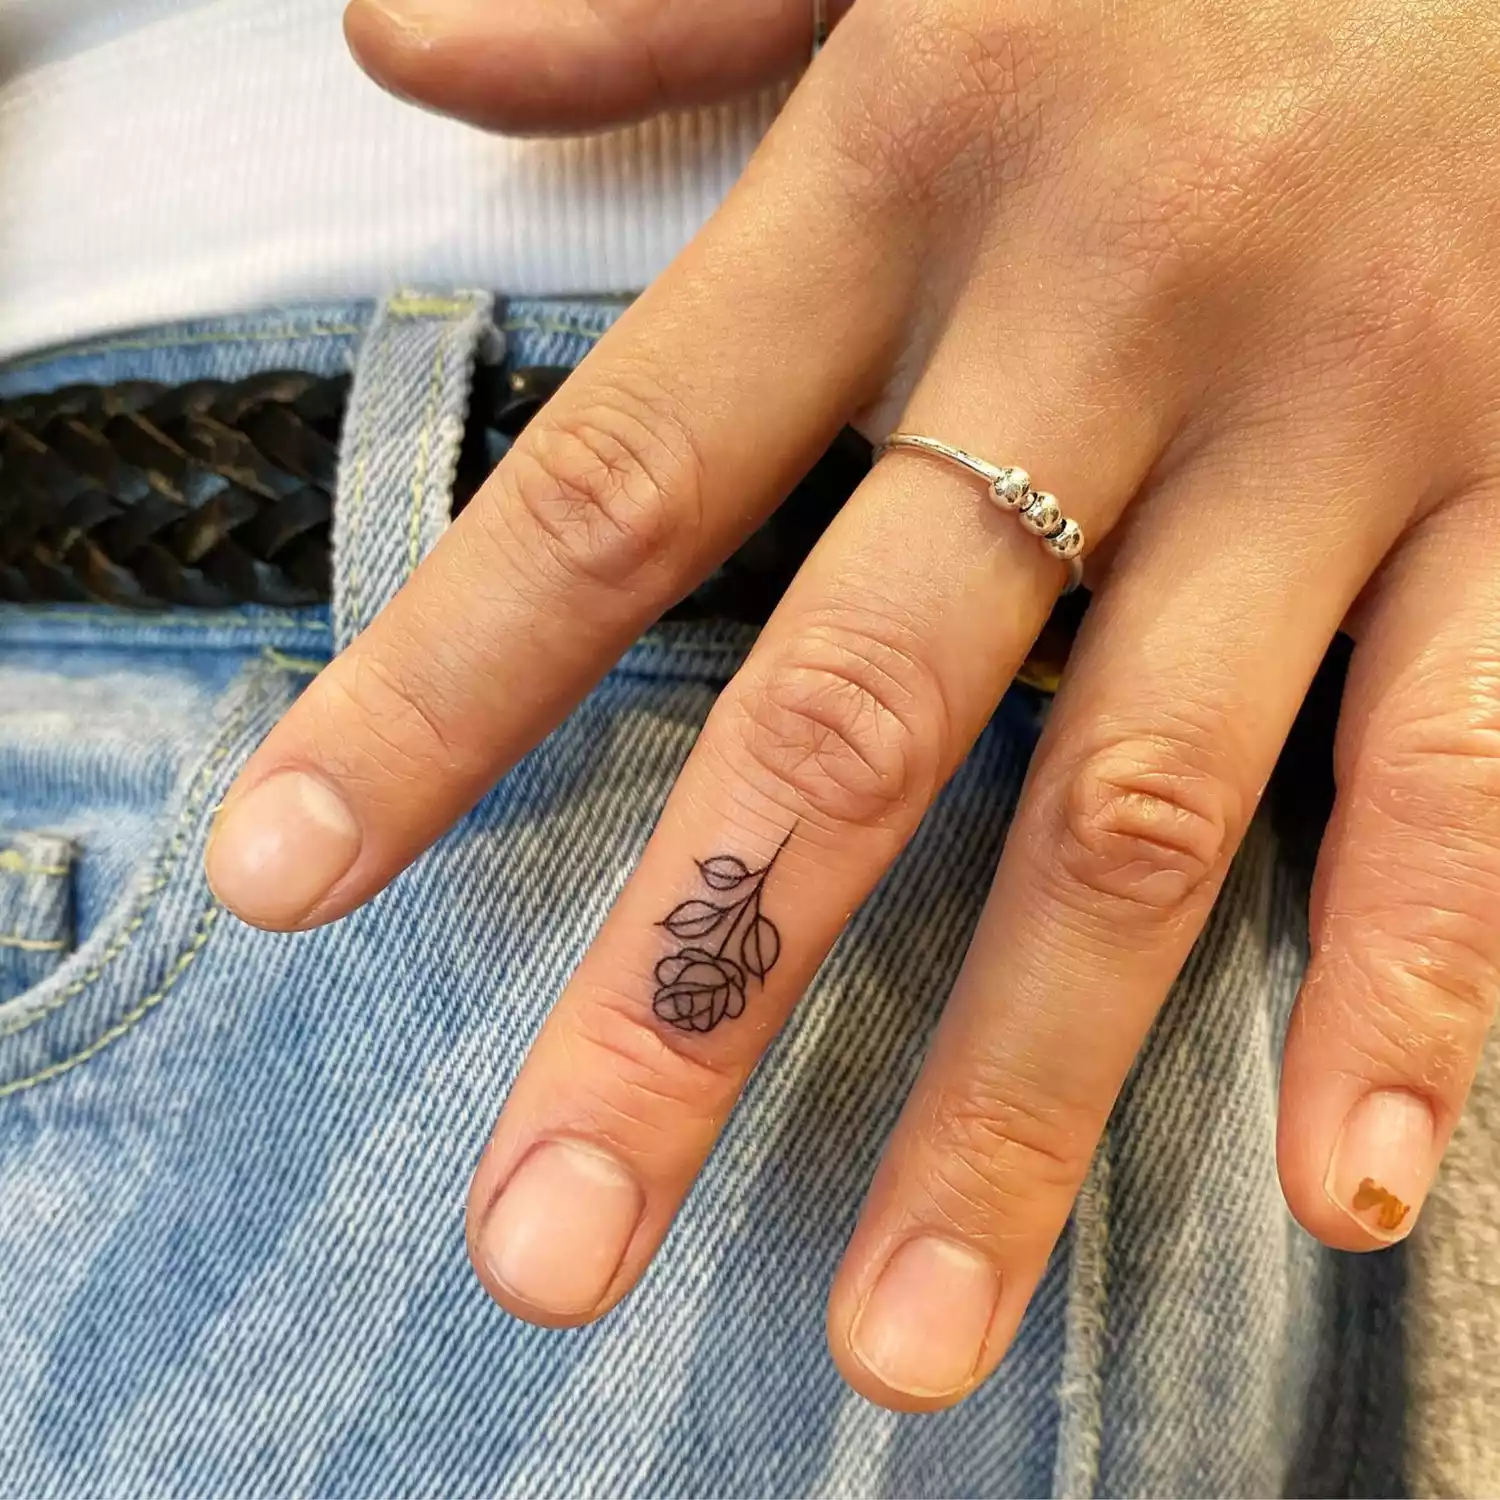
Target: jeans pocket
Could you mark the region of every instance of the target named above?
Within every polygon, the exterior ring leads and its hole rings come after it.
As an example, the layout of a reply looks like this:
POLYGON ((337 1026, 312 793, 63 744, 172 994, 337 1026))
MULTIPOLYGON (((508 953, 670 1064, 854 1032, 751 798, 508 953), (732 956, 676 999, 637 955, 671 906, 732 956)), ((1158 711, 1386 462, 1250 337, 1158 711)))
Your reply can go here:
MULTIPOLYGON (((117 890, 75 948, 73 883, 90 859, 87 844, 56 834, 19 834, 0 843, 0 901, 7 932, 24 941, 0 950, 0 973, 13 979, 8 989, 0 988, 0 1100, 63 1076, 127 1035, 176 988, 200 958, 222 916, 201 873, 202 854, 214 811, 238 766, 291 700, 303 679, 295 664, 277 656, 255 661, 216 698, 206 740, 177 746, 182 768, 154 822, 149 854, 112 880, 117 890)), ((72 806, 70 816, 112 820, 110 750, 102 745, 90 768, 92 806, 72 806)), ((77 747, 58 743, 54 751, 32 742, 33 758, 43 764, 77 756, 77 747)), ((129 776, 128 763, 112 771, 129 776)))

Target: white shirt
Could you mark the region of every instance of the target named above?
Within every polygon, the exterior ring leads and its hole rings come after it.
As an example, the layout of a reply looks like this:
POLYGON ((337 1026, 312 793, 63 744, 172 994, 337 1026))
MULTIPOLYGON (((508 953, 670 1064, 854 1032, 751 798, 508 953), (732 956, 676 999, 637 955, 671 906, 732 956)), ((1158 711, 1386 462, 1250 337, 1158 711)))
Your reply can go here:
POLYGON ((12 70, 0 91, 0 357, 110 330, 289 301, 376 295, 397 285, 482 287, 506 294, 637 290, 672 258, 727 192, 780 104, 779 94, 575 140, 519 141, 495 137, 394 101, 360 73, 343 44, 339 0, 0 0, 0 56, 12 70))

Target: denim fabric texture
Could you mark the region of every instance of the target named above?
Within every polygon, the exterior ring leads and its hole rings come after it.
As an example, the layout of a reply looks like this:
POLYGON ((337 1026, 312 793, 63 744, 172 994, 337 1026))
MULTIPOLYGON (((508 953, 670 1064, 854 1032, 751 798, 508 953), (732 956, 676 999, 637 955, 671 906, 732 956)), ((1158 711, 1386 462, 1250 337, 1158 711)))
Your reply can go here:
POLYGON ((493 304, 482 294, 404 294, 382 304, 294 309, 147 332, 22 361, 0 370, 0 394, 87 381, 200 379, 277 368, 356 372, 341 461, 333 609, 125 615, 104 609, 0 607, 0 1163, 0 1494, 31 1500, 131 1497, 1223 1495, 1392 1490, 1400 1475, 1370 1434, 1399 1432, 1395 1360, 1368 1277, 1395 1274, 1395 1256, 1359 1265, 1318 1248, 1288 1219, 1275 1181, 1273 1127, 1279 1041, 1303 962, 1305 882, 1268 815, 1257 821, 1212 921, 1125 1090, 1083 1196, 1009 1357, 975 1398, 939 1416, 899 1416, 868 1405, 841 1384, 823 1344, 825 1293, 883 1143, 912 1082, 988 886, 1044 708, 1029 692, 1010 694, 902 858, 852 924, 758 1072, 642 1287, 595 1328, 559 1333, 518 1324, 488 1302, 466 1262, 461 1221, 467 1177, 534 1033, 623 883, 716 695, 752 644, 745 628, 682 624, 649 631, 572 717, 367 909, 324 931, 283 937, 246 929, 214 903, 200 869, 210 819, 238 767, 337 645, 367 624, 439 533, 474 360, 575 364, 617 310, 584 302, 493 304))
POLYGON ((70 840, 56 835, 34 832, 18 832, 8 838, 0 834, 0 1000, 10 999, 44 979, 72 946, 72 897, 73 849, 70 840))

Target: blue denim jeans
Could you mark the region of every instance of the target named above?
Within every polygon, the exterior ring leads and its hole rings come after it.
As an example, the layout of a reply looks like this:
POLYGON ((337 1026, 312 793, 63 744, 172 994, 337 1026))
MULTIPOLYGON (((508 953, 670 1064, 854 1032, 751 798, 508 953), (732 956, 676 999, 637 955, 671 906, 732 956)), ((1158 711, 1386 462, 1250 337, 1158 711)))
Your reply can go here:
POLYGON ((0 608, 0 1492, 17 1497, 1176 1494, 1373 1493, 1399 1486, 1399 1254, 1358 1261, 1321 1250, 1290 1222, 1275 1182, 1273 1128, 1279 1040, 1303 962, 1305 881, 1269 815, 1256 822, 1216 912, 1122 1096, 1079 1204, 1011 1353, 988 1386, 956 1410, 917 1418, 872 1408, 841 1384, 823 1344, 823 1299, 862 1195, 953 979, 1013 810, 1043 705, 1023 690, 1009 696, 913 842, 845 935, 764 1063, 642 1287, 596 1327, 557 1333, 514 1322, 485 1298, 466 1261, 461 1223, 467 1176, 534 1032, 621 885, 714 698, 751 644, 743 627, 682 624, 649 631, 577 712, 456 828, 368 907, 327 930, 287 937, 245 929, 213 902, 200 870, 207 825, 235 770, 308 680, 390 597, 443 527, 471 369, 501 346, 518 365, 576 363, 615 313, 606 306, 407 294, 384 303, 285 310, 110 339, 0 369, 0 396, 85 381, 227 379, 273 368, 356 372, 342 449, 332 610, 124 613, 103 608, 0 608))

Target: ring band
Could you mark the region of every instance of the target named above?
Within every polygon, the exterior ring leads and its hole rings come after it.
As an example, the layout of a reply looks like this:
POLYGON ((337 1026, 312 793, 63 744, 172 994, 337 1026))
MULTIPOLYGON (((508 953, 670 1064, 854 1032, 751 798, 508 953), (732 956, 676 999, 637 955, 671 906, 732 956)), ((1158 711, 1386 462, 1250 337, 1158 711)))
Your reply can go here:
POLYGON ((1070 593, 1082 585, 1084 534, 1077 522, 1064 516, 1055 495, 1033 489, 1030 476, 1023 468, 995 466, 969 453, 936 439, 914 433, 898 432, 887 437, 876 450, 877 459, 894 450, 903 449, 925 453, 961 467, 985 481, 991 500, 1000 508, 1016 513, 1024 528, 1036 536, 1053 556, 1067 563, 1069 576, 1064 593, 1070 593))

